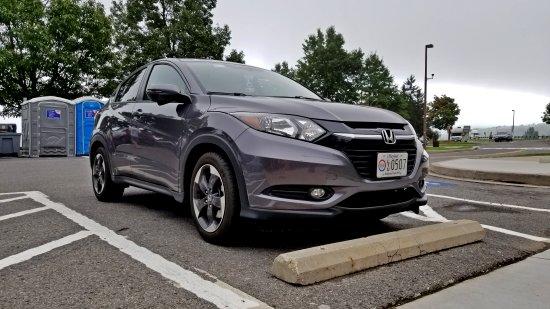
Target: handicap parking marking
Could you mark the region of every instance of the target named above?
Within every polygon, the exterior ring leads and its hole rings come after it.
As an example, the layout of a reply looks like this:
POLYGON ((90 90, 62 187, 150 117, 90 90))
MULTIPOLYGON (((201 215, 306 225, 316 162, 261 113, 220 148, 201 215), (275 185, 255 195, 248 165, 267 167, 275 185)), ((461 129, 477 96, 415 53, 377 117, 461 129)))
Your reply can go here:
MULTIPOLYGON (((85 238, 89 236, 94 235, 113 246, 140 263, 174 283, 177 287, 185 289, 200 298, 213 304, 219 308, 271 308, 271 307, 240 290, 230 286, 204 271, 194 268, 200 275, 184 268, 145 248, 140 246, 102 225, 60 203, 51 201, 46 195, 38 191, 18 192, 25 194, 23 198, 29 198, 43 205, 39 210, 21 212, 1 217, 5 220, 15 217, 47 209, 52 209, 84 228, 84 230, 74 234, 5 258, 0 260, 0 269, 31 259, 36 256, 85 238), (203 279, 205 274, 212 280, 203 279)), ((0 194, 0 196, 10 194, 8 193, 0 194)))
POLYGON ((451 182, 433 181, 426 181, 428 188, 431 187, 436 187, 453 186, 458 186, 458 184, 456 183, 451 182))

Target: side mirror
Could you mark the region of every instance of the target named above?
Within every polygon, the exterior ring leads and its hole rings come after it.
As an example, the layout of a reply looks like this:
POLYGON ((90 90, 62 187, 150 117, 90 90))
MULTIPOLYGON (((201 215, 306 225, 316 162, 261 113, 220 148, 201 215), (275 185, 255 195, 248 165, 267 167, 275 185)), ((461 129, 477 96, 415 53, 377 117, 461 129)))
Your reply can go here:
POLYGON ((184 103, 186 104, 191 103, 191 97, 187 94, 181 93, 178 87, 174 85, 170 84, 157 84, 155 85, 151 85, 147 88, 146 93, 149 98, 153 101, 160 105, 162 105, 173 102, 178 103, 184 103))

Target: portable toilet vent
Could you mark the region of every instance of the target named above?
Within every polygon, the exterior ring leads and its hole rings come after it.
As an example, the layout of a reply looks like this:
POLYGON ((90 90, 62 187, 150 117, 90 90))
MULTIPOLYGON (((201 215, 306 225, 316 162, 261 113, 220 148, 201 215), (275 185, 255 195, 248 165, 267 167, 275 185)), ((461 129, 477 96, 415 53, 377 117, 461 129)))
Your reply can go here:
POLYGON ((73 102, 75 106, 75 115, 76 137, 76 156, 89 155, 89 145, 94 125, 95 115, 104 105, 100 99, 87 96, 89 97, 82 97, 74 100, 73 102))
POLYGON ((46 97, 39 97, 23 102, 21 111, 22 121, 22 143, 21 154, 24 156, 34 157, 43 156, 74 156, 75 152, 75 111, 73 102, 59 97, 48 96, 46 97))

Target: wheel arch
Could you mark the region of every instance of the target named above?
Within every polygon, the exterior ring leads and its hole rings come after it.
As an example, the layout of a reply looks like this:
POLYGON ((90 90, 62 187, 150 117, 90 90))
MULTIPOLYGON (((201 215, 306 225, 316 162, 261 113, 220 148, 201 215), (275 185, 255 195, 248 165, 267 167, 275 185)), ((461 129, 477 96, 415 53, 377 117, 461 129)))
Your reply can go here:
POLYGON ((237 183, 241 212, 244 207, 248 207, 248 198, 246 189, 246 185, 242 171, 239 164, 239 157, 237 153, 226 139, 214 134, 206 134, 198 137, 191 141, 187 150, 182 157, 183 157, 181 164, 182 186, 183 184, 182 191, 186 197, 187 196, 194 167, 199 157, 208 152, 214 152, 227 159, 234 173, 237 183))

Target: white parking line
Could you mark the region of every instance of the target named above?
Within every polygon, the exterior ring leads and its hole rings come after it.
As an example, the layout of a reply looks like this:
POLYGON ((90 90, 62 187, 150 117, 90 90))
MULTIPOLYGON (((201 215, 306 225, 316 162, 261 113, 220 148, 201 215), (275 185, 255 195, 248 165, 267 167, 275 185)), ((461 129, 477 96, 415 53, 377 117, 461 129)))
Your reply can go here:
MULTIPOLYGON (((429 222, 446 222, 450 220, 444 217, 435 211, 427 205, 420 207, 420 211, 424 214, 424 216, 414 213, 410 211, 404 212, 399 213, 406 217, 422 221, 429 222)), ((548 238, 540 237, 518 232, 510 230, 489 225, 483 225, 482 223, 482 227, 491 230, 510 235, 525 238, 531 240, 548 243, 550 243, 550 239, 548 238)))
POLYGON ((9 266, 23 262, 30 259, 34 257, 48 252, 56 248, 61 247, 76 241, 87 237, 93 234, 89 231, 81 231, 76 233, 62 238, 28 250, 22 252, 5 258, 0 261, 0 270, 9 266))
POLYGON ((0 216, 0 221, 1 221, 17 217, 21 216, 38 212, 49 209, 51 209, 47 206, 43 206, 45 207, 40 207, 32 209, 19 212, 6 215, 2 216, 0 216))
POLYGON ((14 201, 29 198, 26 195, 25 196, 21 196, 12 198, 4 199, 0 199, 0 203, 5 203, 14 201))
POLYGON ((427 194, 428 196, 433 197, 453 200, 466 202, 474 204, 485 205, 501 207, 514 208, 518 209, 535 211, 542 212, 546 212, 550 213, 550 209, 545 209, 537 208, 522 206, 506 204, 489 202, 473 200, 454 197, 434 194, 427 194))
POLYGON ((27 192, 25 191, 21 192, 10 192, 0 193, 0 196, 7 195, 25 194, 26 196, 27 192))
POLYGON ((550 239, 531 235, 513 231, 493 226, 481 224, 483 228, 503 233, 510 235, 521 237, 535 241, 550 243, 550 239))
POLYGON ((48 199, 43 193, 36 191, 26 193, 30 198, 55 210, 118 249, 166 278, 174 282, 180 287, 194 294, 200 298, 210 302, 220 308, 270 308, 269 306, 247 294, 234 288, 228 288, 228 285, 220 281, 212 282, 204 279, 200 276, 191 271, 187 270, 155 253, 145 248, 140 246, 120 235, 85 216, 71 209, 60 203, 56 203, 48 199))

